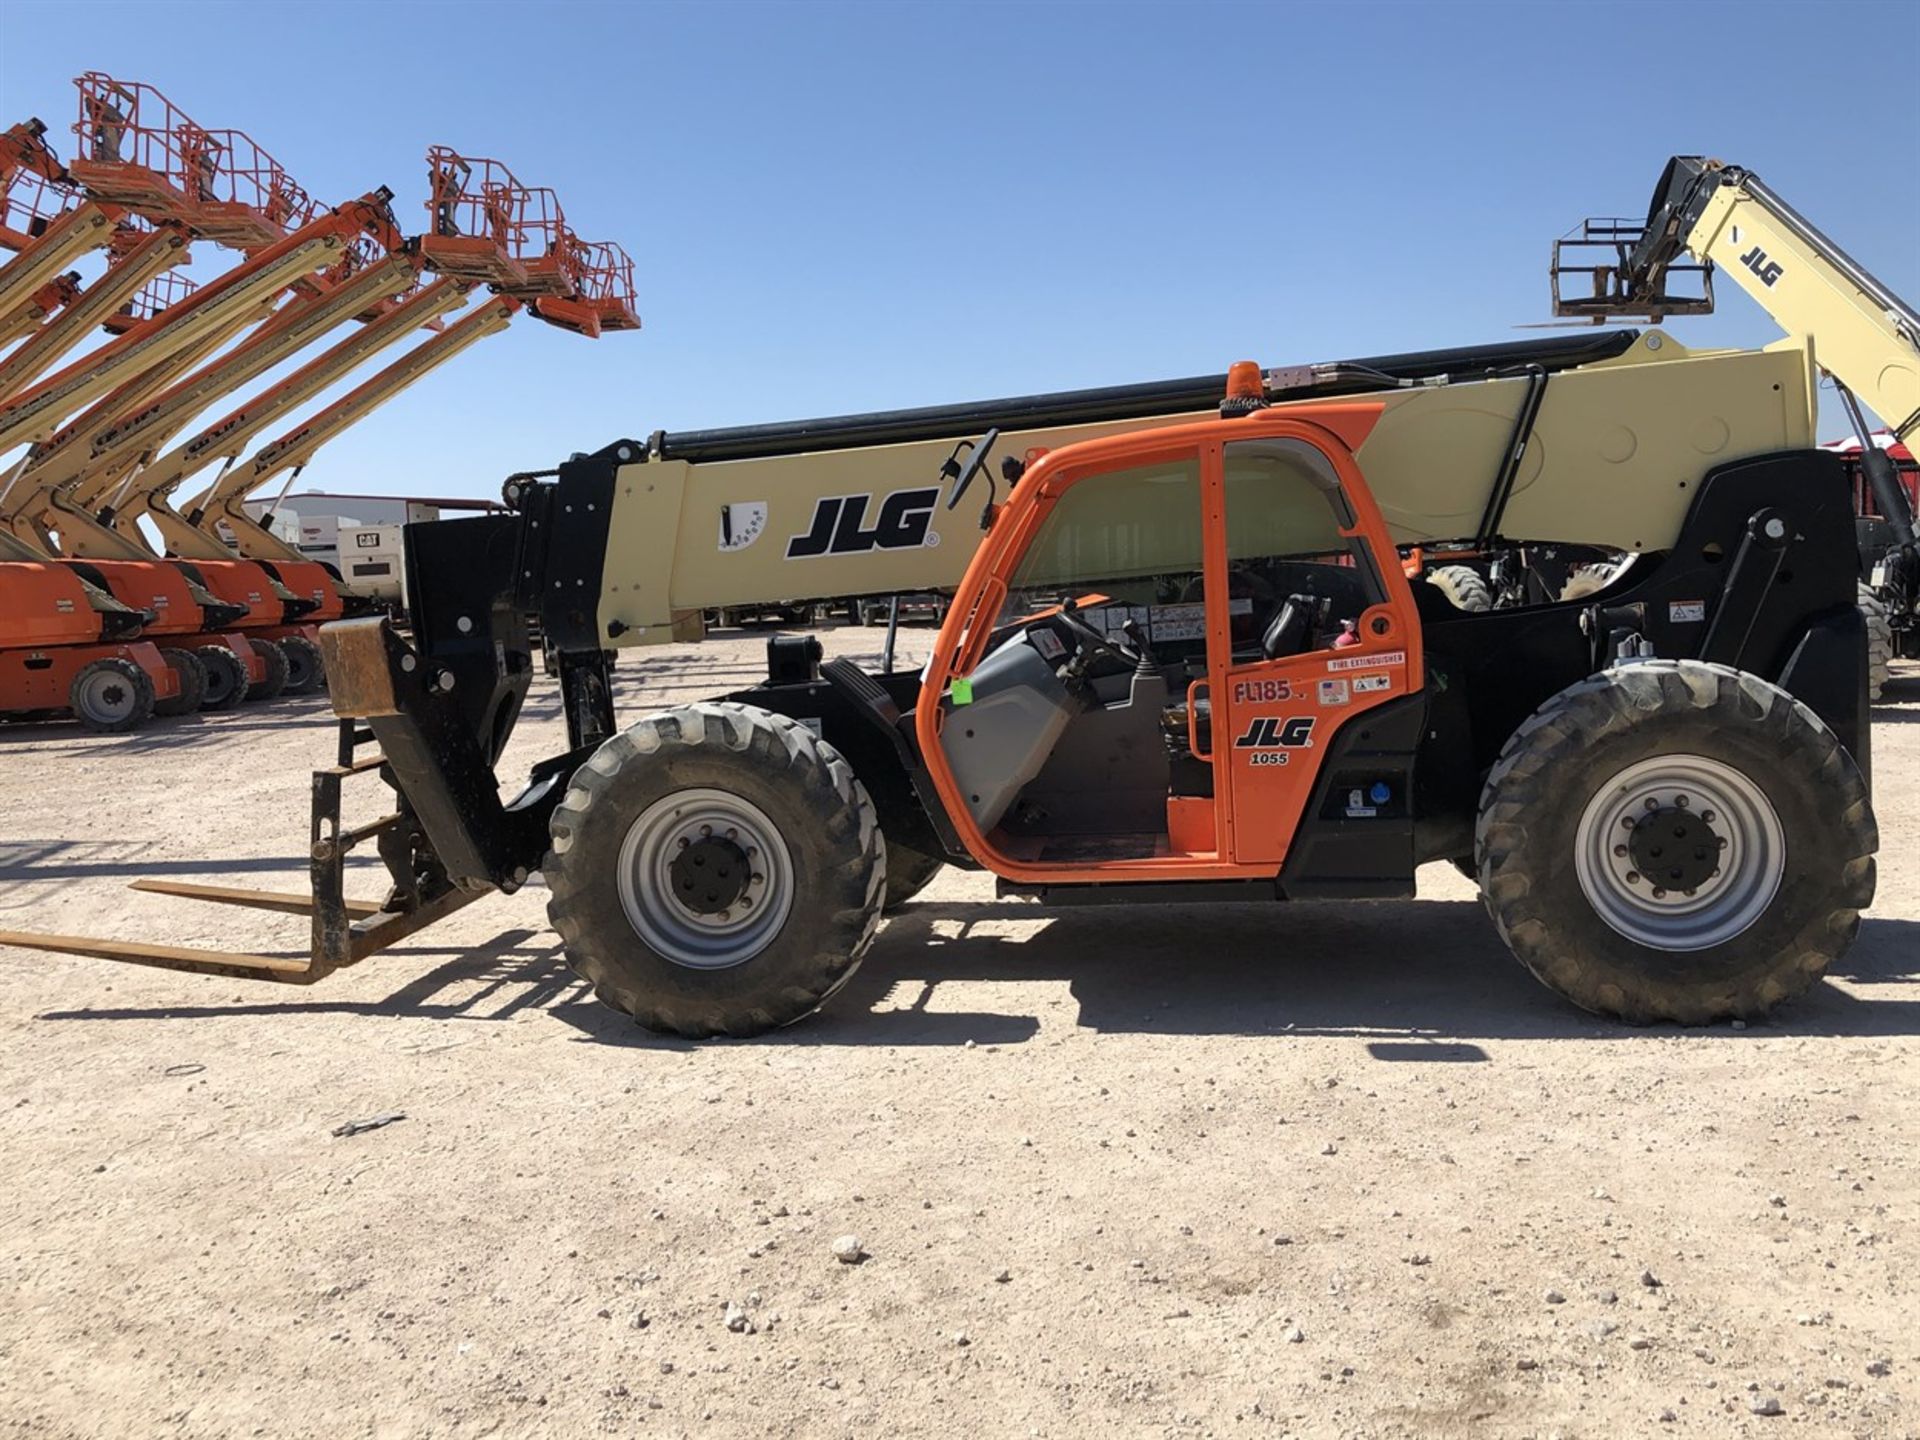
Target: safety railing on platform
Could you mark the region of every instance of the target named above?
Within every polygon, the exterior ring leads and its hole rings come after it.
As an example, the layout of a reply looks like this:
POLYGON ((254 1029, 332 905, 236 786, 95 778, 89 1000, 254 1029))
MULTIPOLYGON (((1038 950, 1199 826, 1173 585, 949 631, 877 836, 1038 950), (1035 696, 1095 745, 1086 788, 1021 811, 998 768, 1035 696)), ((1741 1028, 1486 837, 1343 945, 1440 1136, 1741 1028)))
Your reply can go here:
POLYGON ((631 259, 621 247, 610 242, 584 242, 569 232, 562 239, 569 252, 566 272, 573 277, 574 288, 571 294, 536 297, 532 313, 548 323, 592 338, 607 330, 634 330, 642 324, 636 311, 631 259))
POLYGON ((247 249, 271 243, 318 212, 312 200, 277 160, 242 130, 203 128, 152 86, 91 71, 74 81, 79 91, 78 150, 68 169, 91 196, 130 208, 152 220, 174 222, 221 243, 247 249))
POLYGON ((501 287, 508 292, 529 300, 541 296, 576 296, 585 277, 583 248, 568 226, 556 193, 550 187, 530 187, 523 190, 524 198, 516 224, 517 257, 528 275, 526 281, 518 287, 501 287))
POLYGON ((443 145, 428 150, 430 228, 420 239, 422 253, 432 267, 443 274, 500 287, 527 285, 528 276, 520 257, 525 252, 520 230, 528 193, 500 161, 464 156, 443 145))
POLYGON ((80 202, 80 197, 71 186, 22 169, 12 176, 0 201, 0 246, 17 252, 25 249, 42 235, 55 218, 80 202))
POLYGON ((114 334, 122 334, 139 324, 153 318, 193 293, 198 283, 177 271, 169 270, 157 276, 142 287, 122 309, 103 322, 103 328, 114 334))

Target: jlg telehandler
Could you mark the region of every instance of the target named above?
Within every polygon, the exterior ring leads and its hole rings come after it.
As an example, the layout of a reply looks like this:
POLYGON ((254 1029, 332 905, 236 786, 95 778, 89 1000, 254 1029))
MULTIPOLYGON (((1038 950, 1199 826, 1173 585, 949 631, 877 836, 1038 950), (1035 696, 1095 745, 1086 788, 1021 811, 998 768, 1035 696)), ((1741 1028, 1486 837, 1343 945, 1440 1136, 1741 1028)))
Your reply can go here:
POLYGON ((341 734, 338 764, 315 773, 311 897, 148 881, 141 888, 312 914, 312 954, 287 958, 13 932, 0 941, 202 972, 311 983, 487 893, 544 876, 570 961, 606 1001, 650 1027, 687 1035, 752 1034, 808 1015, 851 976, 883 917, 948 863, 993 871, 1001 894, 1068 904, 1406 897, 1421 863, 1449 860, 1474 874, 1499 933, 1536 976, 1581 1006, 1634 1021, 1753 1017, 1808 987, 1851 943, 1874 886, 1865 628, 1855 601, 1855 524, 1843 460, 1814 446, 1816 367, 1806 337, 1755 352, 1692 353, 1655 329, 1397 356, 959 406, 626 440, 505 486, 510 513, 408 527, 412 637, 373 617, 322 631, 341 734), (617 648, 698 637, 704 609, 952 587, 952 603, 924 672, 824 663, 811 636, 771 639, 766 680, 747 689, 616 724, 609 666, 617 648), (1469 614, 1406 573, 1413 550, 1480 536, 1638 557, 1589 596, 1469 614), (504 803, 495 768, 531 681, 536 624, 560 677, 570 744, 504 803), (342 782, 376 769, 397 793, 392 813, 355 827, 341 821, 342 782), (345 855, 372 839, 392 881, 384 900, 344 897, 345 855))

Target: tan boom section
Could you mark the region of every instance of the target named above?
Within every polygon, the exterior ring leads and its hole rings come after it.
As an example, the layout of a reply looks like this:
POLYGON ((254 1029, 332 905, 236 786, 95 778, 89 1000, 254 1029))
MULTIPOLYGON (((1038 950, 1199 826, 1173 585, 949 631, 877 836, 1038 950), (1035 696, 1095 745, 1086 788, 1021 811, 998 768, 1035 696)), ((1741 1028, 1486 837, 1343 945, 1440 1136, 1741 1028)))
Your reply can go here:
MULTIPOLYGON (((939 469, 962 435, 903 444, 722 462, 648 461, 618 471, 599 614, 601 632, 623 646, 690 638, 689 617, 702 609, 805 598, 948 588, 957 585, 976 546, 983 485, 952 511, 939 469), (882 526, 890 496, 895 520, 910 521, 917 543, 834 554, 803 554, 831 507, 861 506, 854 528, 882 526)), ((1620 356, 1551 376, 1500 527, 1504 535, 1532 540, 1570 540, 1632 552, 1664 550, 1677 536, 1700 477, 1717 464, 1813 443, 1815 398, 1809 350, 1791 341, 1762 352, 1690 352, 1668 335, 1650 330, 1620 356)), ((1475 533, 1513 433, 1528 381, 1518 377, 1387 392, 1381 420, 1357 453, 1397 544, 1460 540, 1475 533)), ((996 459, 1124 431, 1210 418, 1198 414, 1000 434, 996 459)))

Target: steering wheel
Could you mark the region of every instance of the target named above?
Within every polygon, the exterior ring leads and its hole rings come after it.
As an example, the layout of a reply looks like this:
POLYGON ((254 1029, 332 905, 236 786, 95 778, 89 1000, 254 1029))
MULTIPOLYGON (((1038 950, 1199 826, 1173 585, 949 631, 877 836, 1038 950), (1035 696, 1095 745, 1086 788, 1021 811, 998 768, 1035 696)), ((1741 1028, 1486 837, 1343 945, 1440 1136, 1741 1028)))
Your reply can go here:
MULTIPOLYGON (((1068 600, 1060 608, 1059 615, 1080 640, 1083 650, 1094 653, 1103 652, 1131 668, 1138 666, 1142 653, 1132 645, 1119 643, 1079 615, 1075 601, 1068 600)), ((1129 635, 1137 637, 1139 632, 1133 622, 1129 622, 1129 635)))

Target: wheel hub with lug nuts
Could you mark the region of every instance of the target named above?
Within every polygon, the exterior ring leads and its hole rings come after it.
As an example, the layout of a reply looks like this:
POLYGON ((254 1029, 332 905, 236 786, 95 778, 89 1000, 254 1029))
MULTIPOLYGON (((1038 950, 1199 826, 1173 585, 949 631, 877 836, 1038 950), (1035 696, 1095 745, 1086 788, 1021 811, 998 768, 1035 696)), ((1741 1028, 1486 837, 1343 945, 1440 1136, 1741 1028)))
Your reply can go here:
POLYGON ((1696 754, 1657 756, 1624 769, 1592 796, 1581 817, 1576 832, 1576 870, 1584 895, 1602 920, 1625 937, 1655 949, 1691 952, 1727 942, 1745 931, 1764 913, 1778 891, 1786 866, 1785 832, 1766 793, 1742 772, 1723 762, 1696 754))
POLYGON ((669 866, 675 897, 689 910, 700 916, 724 916, 737 905, 752 903, 746 893, 752 881, 751 859, 737 842, 737 829, 732 829, 732 838, 708 834, 691 841, 683 835, 676 842, 680 852, 669 866))
POLYGON ((665 958, 690 968, 719 969, 743 963, 759 953, 779 932, 792 905, 796 888, 792 859, 777 827, 764 811, 744 798, 719 789, 701 788, 674 792, 653 803, 627 830, 618 860, 617 889, 626 916, 640 938, 665 958))
POLYGON ((1692 892, 1720 872, 1720 853, 1726 842, 1713 827, 1714 812, 1698 812, 1691 808, 1689 795, 1677 794, 1672 805, 1663 806, 1637 819, 1625 848, 1642 879, 1657 890, 1692 892))

